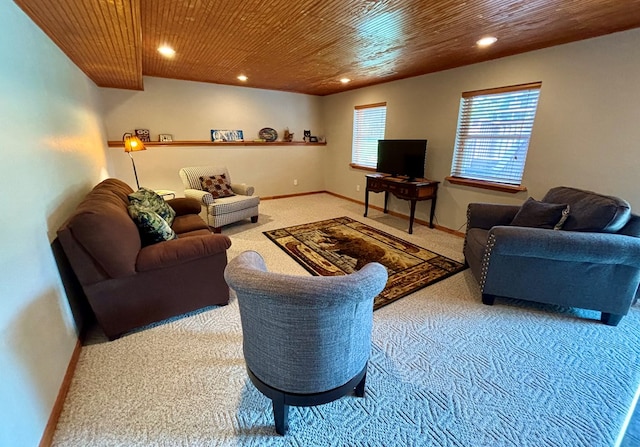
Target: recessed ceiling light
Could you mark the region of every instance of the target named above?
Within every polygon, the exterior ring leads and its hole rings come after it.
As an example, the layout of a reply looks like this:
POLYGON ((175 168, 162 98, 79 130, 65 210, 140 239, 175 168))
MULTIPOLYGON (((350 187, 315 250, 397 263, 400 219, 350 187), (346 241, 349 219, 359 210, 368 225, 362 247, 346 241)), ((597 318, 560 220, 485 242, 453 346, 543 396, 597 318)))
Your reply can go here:
POLYGON ((158 52, 164 56, 170 58, 176 55, 174 54, 176 53, 174 49, 168 46, 165 45, 163 46, 158 47, 158 52))
POLYGON ((340 79, 340 82, 344 84, 346 84, 350 82, 351 80, 348 78, 344 78, 340 79))
POLYGON ((238 78, 236 79, 238 79, 243 82, 247 81, 248 79, 248 77, 244 75, 240 75, 236 77, 238 78))
POLYGON ((475 43, 480 47, 487 47, 491 45, 497 41, 497 38, 492 36, 488 36, 480 39, 475 43))

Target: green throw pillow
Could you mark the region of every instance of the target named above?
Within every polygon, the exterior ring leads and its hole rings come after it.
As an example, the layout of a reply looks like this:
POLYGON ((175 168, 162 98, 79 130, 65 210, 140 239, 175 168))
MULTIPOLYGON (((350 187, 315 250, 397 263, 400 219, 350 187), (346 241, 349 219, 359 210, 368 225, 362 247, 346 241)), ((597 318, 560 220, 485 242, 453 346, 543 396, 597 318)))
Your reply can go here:
POLYGON ((139 190, 128 195, 130 204, 135 205, 142 209, 142 208, 154 211, 167 222, 169 226, 172 225, 176 215, 175 211, 171 208, 163 198, 154 191, 143 187, 139 189, 139 190))
POLYGON ((142 207, 136 204, 128 205, 128 210, 129 214, 137 226, 140 233, 141 239, 143 245, 150 245, 158 242, 177 239, 177 235, 164 218, 157 213, 150 209, 142 207))

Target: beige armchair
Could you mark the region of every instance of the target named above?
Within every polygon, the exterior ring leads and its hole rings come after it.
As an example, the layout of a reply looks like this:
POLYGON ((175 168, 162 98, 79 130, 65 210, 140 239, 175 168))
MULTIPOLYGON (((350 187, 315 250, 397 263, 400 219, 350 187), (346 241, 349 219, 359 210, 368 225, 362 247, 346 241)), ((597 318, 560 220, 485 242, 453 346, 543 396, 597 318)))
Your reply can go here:
POLYGON ((179 174, 184 186, 185 197, 197 199, 201 205, 202 210, 200 215, 216 233, 220 233, 223 226, 245 219, 250 218, 253 223, 257 222, 259 213, 258 208, 260 200, 259 196, 253 196, 254 187, 243 184, 233 183, 226 167, 202 166, 198 167, 187 167, 180 169, 179 174))

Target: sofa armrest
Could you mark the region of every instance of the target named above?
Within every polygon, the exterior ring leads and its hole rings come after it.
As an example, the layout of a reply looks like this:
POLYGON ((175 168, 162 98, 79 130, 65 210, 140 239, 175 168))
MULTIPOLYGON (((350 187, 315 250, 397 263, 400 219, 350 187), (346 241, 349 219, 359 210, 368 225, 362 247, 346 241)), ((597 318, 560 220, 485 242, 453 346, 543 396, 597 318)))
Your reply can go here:
POLYGON ((215 200, 209 192, 201 190, 193 189, 185 189, 184 192, 186 198, 192 198, 197 200, 201 204, 206 206, 212 204, 215 200))
POLYGON ((491 256, 500 255, 519 257, 528 257, 570 262, 625 265, 636 268, 640 268, 640 239, 629 236, 606 233, 575 232, 511 226, 495 226, 489 232, 489 239, 488 246, 491 245, 491 256))
POLYGON ((170 207, 175 211, 177 216, 192 214, 199 214, 201 210, 201 206, 199 201, 195 199, 191 198, 175 198, 167 201, 170 207))
POLYGON ((225 252, 231 245, 231 241, 227 236, 219 234, 210 234, 206 235, 186 237, 158 243, 141 248, 136 261, 136 271, 141 272, 173 267, 180 264, 201 258, 225 252))
POLYGON ((254 192, 254 187, 246 184, 244 183, 238 184, 240 183, 231 183, 231 188, 233 192, 239 195, 252 196, 254 192))
POLYGON ((508 225, 513 219, 520 209, 521 206, 513 205, 486 203, 469 203, 467 211, 467 229, 474 228, 478 228, 488 230, 495 226, 502 225, 508 225))

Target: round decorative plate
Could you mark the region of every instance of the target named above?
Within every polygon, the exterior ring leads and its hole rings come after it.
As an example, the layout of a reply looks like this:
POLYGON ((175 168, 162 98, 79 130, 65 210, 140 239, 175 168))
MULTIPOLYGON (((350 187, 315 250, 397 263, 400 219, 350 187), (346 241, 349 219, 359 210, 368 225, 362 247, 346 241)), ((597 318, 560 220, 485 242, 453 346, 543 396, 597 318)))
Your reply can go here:
POLYGON ((259 131, 259 137, 264 140, 268 142, 272 142, 276 140, 278 136, 277 131, 272 128, 264 128, 259 131))

